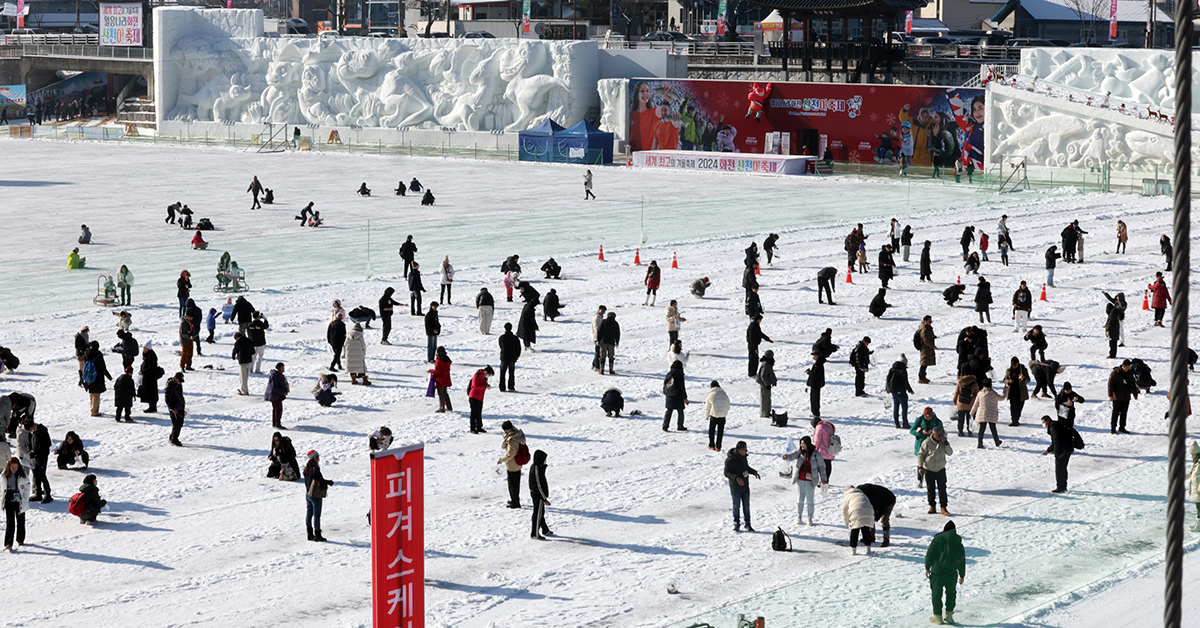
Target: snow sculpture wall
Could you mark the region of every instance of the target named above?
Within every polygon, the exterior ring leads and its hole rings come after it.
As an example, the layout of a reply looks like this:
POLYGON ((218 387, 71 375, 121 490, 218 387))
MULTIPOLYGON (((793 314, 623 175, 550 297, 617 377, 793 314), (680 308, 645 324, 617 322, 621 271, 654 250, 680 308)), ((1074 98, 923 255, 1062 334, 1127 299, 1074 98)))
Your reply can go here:
POLYGON ((1109 163, 1114 169, 1139 172, 1165 171, 1173 162, 1173 126, 1169 120, 1174 104, 1174 67, 1172 53, 1146 50, 1042 48, 1023 50, 1019 73, 1005 84, 993 80, 988 86, 985 132, 985 163, 990 167, 1012 157, 1024 157, 1028 166, 1086 169, 1109 163))
POLYGON ((330 38, 326 39, 262 38, 262 13, 256 10, 210 10, 166 7, 155 13, 156 102, 159 119, 247 123, 277 123, 396 128, 450 128, 462 131, 521 131, 549 117, 568 127, 583 119, 589 108, 596 107, 597 49, 595 43, 570 41, 330 38))
POLYGON ((601 120, 598 126, 602 131, 611 132, 619 145, 627 140, 629 99, 627 93, 629 85, 629 79, 603 79, 598 82, 597 87, 601 104, 601 120))

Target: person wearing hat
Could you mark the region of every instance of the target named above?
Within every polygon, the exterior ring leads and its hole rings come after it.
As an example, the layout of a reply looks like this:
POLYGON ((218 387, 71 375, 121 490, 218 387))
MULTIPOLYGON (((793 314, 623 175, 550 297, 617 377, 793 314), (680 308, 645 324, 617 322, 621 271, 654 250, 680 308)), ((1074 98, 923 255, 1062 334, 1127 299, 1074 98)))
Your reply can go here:
POLYGON ((1129 359, 1125 359, 1122 364, 1112 370, 1108 382, 1108 397, 1112 404, 1112 410, 1110 432, 1115 435, 1118 431, 1124 434, 1130 433, 1126 430, 1126 423, 1130 400, 1138 398, 1138 389, 1136 379, 1132 371, 1132 363, 1129 359))
POLYGON ((334 485, 333 481, 324 478, 319 467, 319 455, 317 451, 311 449, 307 454, 307 461, 303 474, 306 490, 306 527, 308 540, 318 542, 326 541, 321 532, 321 515, 323 500, 326 495, 328 487, 334 485))
POLYGON ((748 347, 748 377, 753 378, 757 376, 759 358, 758 351, 761 341, 765 341, 773 344, 774 341, 761 330, 761 322, 763 319, 763 314, 759 313, 752 316, 752 321, 749 325, 746 332, 746 339, 748 347))
POLYGON ((185 375, 181 372, 177 372, 172 378, 167 381, 165 389, 165 400, 170 414, 172 429, 169 441, 174 446, 182 446, 179 438, 184 422, 185 412, 185 401, 182 386, 185 375))
POLYGON ((152 349, 152 341, 146 341, 142 347, 142 360, 139 370, 141 377, 141 384, 138 389, 138 397, 142 402, 147 404, 146 413, 155 413, 158 400, 158 380, 164 373, 159 366, 156 352, 152 349))
POLYGON ((525 444, 526 438, 522 430, 515 428, 511 421, 507 420, 501 425, 504 434, 502 444, 504 455, 498 460, 497 464, 506 464, 507 480, 510 498, 506 506, 511 509, 521 508, 519 497, 521 473, 523 464, 516 461, 521 448, 525 444))
POLYGON ((704 298, 706 291, 711 285, 708 277, 703 277, 691 283, 690 290, 691 293, 698 298, 704 298))
POLYGON ((775 357, 772 350, 767 350, 763 355, 756 378, 756 382, 760 387, 760 418, 770 418, 772 414, 772 408, 771 389, 777 385, 777 379, 774 370, 775 357))
POLYGON ((925 557, 925 575, 930 580, 934 616, 929 619, 934 624, 950 624, 954 622, 953 614, 956 607, 957 584, 962 584, 965 574, 965 549, 953 521, 948 521, 942 532, 936 535, 930 544, 925 557), (945 614, 943 617, 943 591, 945 599, 945 614))
POLYGON ((279 361, 270 372, 264 395, 264 399, 272 404, 272 425, 277 429, 286 429, 281 424, 283 409, 283 403, 290 391, 290 386, 284 374, 285 370, 285 364, 279 361))
POLYGON ((1064 420, 1053 421, 1050 416, 1044 415, 1041 419, 1041 424, 1046 428, 1052 442, 1041 455, 1047 455, 1053 452, 1055 459, 1055 468, 1056 488, 1050 492, 1057 494, 1067 493, 1068 477, 1068 468, 1071 456, 1075 448, 1075 437, 1077 433, 1071 424, 1064 420))
POLYGON ((1059 419, 1065 421, 1066 424, 1073 427, 1076 416, 1076 404, 1085 402, 1084 398, 1073 391, 1072 387, 1070 382, 1064 382, 1059 392, 1054 398, 1056 411, 1059 419))
POLYGON ((130 414, 136 392, 136 387, 133 375, 133 366, 125 366, 123 373, 114 380, 113 388, 115 397, 115 420, 120 423, 123 410, 126 422, 132 422, 130 414))
POLYGON ((491 366, 487 365, 482 369, 477 370, 468 385, 468 398, 470 410, 470 432, 474 434, 486 433, 482 423, 482 411, 484 396, 487 389, 491 387, 487 379, 495 374, 491 366))
POLYGON ((545 521, 545 508, 550 505, 548 485, 545 475, 547 454, 544 450, 539 449, 534 452, 531 466, 529 480, 530 496, 533 507, 532 516, 531 538, 539 540, 546 540, 545 536, 552 534, 545 521))
POLYGON ((908 380, 907 369, 907 357, 902 353, 899 360, 893 363, 885 379, 885 390, 892 395, 893 417, 896 429, 910 429, 908 417, 908 395, 914 393, 908 380))

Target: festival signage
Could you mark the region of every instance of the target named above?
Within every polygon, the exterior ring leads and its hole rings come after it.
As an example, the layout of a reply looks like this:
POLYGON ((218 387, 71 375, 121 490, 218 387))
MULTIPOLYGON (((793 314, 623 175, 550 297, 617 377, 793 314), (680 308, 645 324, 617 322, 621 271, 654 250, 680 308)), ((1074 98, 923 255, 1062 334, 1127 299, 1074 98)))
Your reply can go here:
POLYGON ((523 5, 522 14, 521 33, 526 35, 531 33, 531 0, 524 0, 523 5))
POLYGON ((100 44, 106 46, 143 46, 142 16, 142 5, 129 3, 100 3, 100 44))
POLYGON ((633 166, 645 168, 693 170, 780 175, 800 175, 806 172, 806 162, 816 159, 811 157, 739 154, 701 153, 686 151, 640 151, 632 154, 633 166))
POLYGON ((780 131, 780 153, 786 141, 791 154, 818 155, 820 136, 825 135, 834 160, 849 162, 895 164, 905 145, 914 148, 911 163, 915 165, 952 167, 960 159, 976 161, 976 168, 982 168, 984 107, 984 90, 976 88, 812 83, 773 83, 771 94, 764 99, 761 119, 756 120, 750 108, 751 82, 678 79, 634 79, 630 81, 628 142, 631 151, 691 151, 764 153, 766 133, 780 131))
POLYGON ((371 453, 371 540, 373 628, 421 628, 425 627, 424 584, 423 442, 371 453))
POLYGON ((10 119, 23 114, 26 103, 26 85, 0 85, 0 110, 7 111, 6 118, 10 119))
POLYGON ((1118 0, 1111 0, 1110 13, 1110 20, 1109 37, 1110 41, 1116 39, 1118 22, 1117 18, 1118 0))

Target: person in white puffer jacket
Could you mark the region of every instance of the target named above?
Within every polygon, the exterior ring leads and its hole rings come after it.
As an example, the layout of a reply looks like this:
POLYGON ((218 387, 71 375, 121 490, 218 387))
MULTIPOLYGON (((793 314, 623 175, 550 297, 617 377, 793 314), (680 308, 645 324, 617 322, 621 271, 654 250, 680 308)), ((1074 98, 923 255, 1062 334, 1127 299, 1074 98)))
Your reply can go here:
POLYGON ((710 390, 707 395, 704 408, 704 412, 709 421, 709 449, 715 451, 721 451, 721 447, 726 419, 731 405, 728 395, 720 386, 719 382, 713 380, 710 385, 710 390))
POLYGON ((843 514, 845 523, 850 530, 850 545, 852 549, 852 554, 857 555, 857 547, 860 535, 865 546, 867 554, 870 554, 870 547, 874 540, 874 510, 867 496, 860 490, 852 486, 847 486, 845 492, 843 500, 843 514))
POLYGON ((792 475, 792 482, 798 487, 798 511, 797 526, 803 523, 805 505, 807 500, 807 524, 812 527, 815 505, 815 494, 817 487, 826 484, 823 460, 813 445, 810 437, 805 436, 800 439, 800 443, 797 449, 782 456, 785 461, 796 461, 796 467, 792 475))

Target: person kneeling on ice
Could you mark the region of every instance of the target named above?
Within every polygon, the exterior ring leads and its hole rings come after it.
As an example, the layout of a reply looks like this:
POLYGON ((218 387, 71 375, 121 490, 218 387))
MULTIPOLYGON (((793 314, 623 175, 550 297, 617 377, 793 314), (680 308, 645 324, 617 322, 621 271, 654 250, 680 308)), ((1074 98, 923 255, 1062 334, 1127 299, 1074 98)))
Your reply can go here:
POLYGON ((541 266, 541 270, 545 273, 545 279, 560 279, 561 267, 553 258, 551 258, 541 266))
POLYGON ((84 225, 81 225, 81 234, 78 239, 79 244, 91 244, 92 233, 85 223, 84 225))
POLYGON ((952 285, 945 289, 942 294, 944 299, 949 306, 953 307, 956 302, 961 299, 962 295, 966 288, 964 285, 956 284, 957 285, 952 285))
POLYGON ((383 451, 389 448, 393 441, 392 431, 388 427, 384 426, 374 432, 369 438, 369 446, 372 451, 383 451))
POLYGON ((274 195, 273 190, 268 188, 269 189, 265 189, 265 194, 264 198, 262 202, 264 204, 273 204, 274 200, 274 195))
POLYGON ((692 294, 698 298, 704 298, 706 291, 711 285, 711 283, 707 277, 703 277, 696 280, 691 284, 690 289, 691 294, 692 294))
POLYGON ((366 183, 364 181, 356 192, 361 196, 368 197, 371 195, 371 191, 367 187, 366 183))
POLYGON ((79 491, 83 496, 83 511, 79 518, 81 524, 95 522, 100 511, 107 505, 107 501, 101 498, 98 489, 97 482, 97 478, 95 474, 89 474, 84 479, 79 491))
POLYGON ((608 417, 620 417, 620 414, 624 407, 624 400, 621 391, 615 388, 609 388, 604 392, 601 402, 601 406, 608 417))
POLYGON ((78 246, 71 251, 68 256, 68 269, 81 269, 85 267, 86 259, 80 256, 78 246))
POLYGON ((430 189, 426 189, 421 201, 422 206, 432 206, 435 202, 435 198, 430 189))
POLYGON ((866 548, 866 553, 870 555, 870 548, 875 536, 873 510, 871 503, 863 492, 853 486, 846 486, 842 507, 845 524, 850 530, 850 544, 853 555, 857 555, 857 548, 860 537, 866 548))
POLYGON ((319 227, 323 224, 323 220, 320 216, 319 211, 314 211, 311 215, 308 222, 308 227, 319 227))
POLYGON ((205 250, 209 243, 203 239, 201 231, 197 230, 191 241, 192 249, 205 250))
POLYGON ((74 431, 69 431, 60 445, 54 452, 56 459, 58 469, 65 470, 71 465, 75 464, 77 459, 83 463, 83 469, 86 470, 89 463, 89 456, 84 447, 81 440, 74 431))
POLYGON ((320 375, 312 391, 318 404, 324 407, 331 407, 336 400, 337 395, 342 394, 334 389, 337 385, 337 376, 331 373, 320 375))
POLYGON ((395 196, 406 196, 407 189, 405 183, 401 180, 398 184, 397 188, 395 190, 395 196))
POLYGON ((283 481, 294 481, 300 477, 300 471, 294 447, 290 438, 282 435, 277 430, 273 435, 271 443, 271 451, 267 458, 271 461, 267 474, 267 478, 277 478, 283 481))
POLYGON ((965 551, 961 539, 958 535, 953 521, 948 521, 942 532, 936 535, 930 544, 925 559, 925 574, 931 583, 934 616, 929 619, 934 624, 952 624, 954 620, 953 615, 956 605, 957 584, 961 584, 965 576, 965 551), (945 593, 945 616, 942 615, 943 603, 943 589, 945 593))

